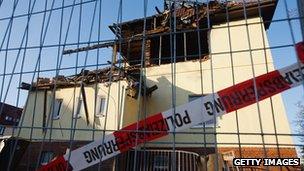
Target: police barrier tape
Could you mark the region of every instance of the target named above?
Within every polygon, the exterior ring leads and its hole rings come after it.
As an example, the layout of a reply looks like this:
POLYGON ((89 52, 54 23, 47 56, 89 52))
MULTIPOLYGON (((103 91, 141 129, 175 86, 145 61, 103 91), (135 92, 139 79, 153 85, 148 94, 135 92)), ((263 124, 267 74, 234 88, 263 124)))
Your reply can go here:
POLYGON ((81 170, 122 153, 142 143, 150 141, 167 135, 171 132, 184 130, 203 122, 206 122, 213 119, 214 115, 217 117, 250 105, 279 93, 302 84, 302 77, 304 73, 304 47, 303 42, 296 45, 297 54, 302 64, 297 63, 289 66, 282 69, 273 71, 255 78, 256 90, 253 79, 248 80, 217 92, 197 99, 186 104, 176 107, 175 110, 171 109, 154 115, 116 131, 112 134, 106 135, 103 140, 94 141, 84 146, 70 152, 70 160, 69 157, 69 153, 57 158, 39 169, 41 171, 53 171, 66 170, 66 166, 70 170, 81 170))

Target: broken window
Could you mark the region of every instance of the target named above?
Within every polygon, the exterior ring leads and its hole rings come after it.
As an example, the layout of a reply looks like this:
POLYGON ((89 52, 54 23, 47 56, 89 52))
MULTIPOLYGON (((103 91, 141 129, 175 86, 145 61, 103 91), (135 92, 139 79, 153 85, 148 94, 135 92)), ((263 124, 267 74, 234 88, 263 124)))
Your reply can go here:
MULTIPOLYGON (((197 30, 193 30, 188 32, 182 33, 176 33, 176 62, 180 62, 189 60, 193 60, 203 58, 209 54, 208 41, 208 30, 195 31, 197 30), (200 49, 199 47, 200 44, 200 49)), ((157 65, 163 64, 170 63, 174 62, 173 58, 174 54, 174 35, 163 35, 151 38, 150 57, 151 55, 150 63, 153 64, 159 64, 157 65)))
POLYGON ((54 119, 59 119, 60 115, 58 114, 60 114, 60 110, 62 105, 63 99, 56 99, 55 98, 54 103, 51 109, 52 117, 54 119))
POLYGON ((84 115, 84 106, 83 99, 79 97, 75 100, 77 101, 75 103, 73 117, 76 118, 80 118, 83 113, 84 115))
POLYGON ((96 111, 95 116, 100 117, 105 116, 106 99, 106 98, 102 96, 97 96, 96 105, 96 111))

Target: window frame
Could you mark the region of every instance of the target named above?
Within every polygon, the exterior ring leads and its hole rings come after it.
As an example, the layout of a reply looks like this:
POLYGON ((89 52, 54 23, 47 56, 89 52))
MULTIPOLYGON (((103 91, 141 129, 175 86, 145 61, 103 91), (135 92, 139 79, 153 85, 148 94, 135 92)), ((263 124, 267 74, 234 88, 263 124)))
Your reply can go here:
POLYGON ((82 98, 81 97, 77 97, 75 102, 73 116, 74 119, 78 119, 81 118, 81 117, 83 113, 81 112, 85 112, 84 109, 84 103, 82 98))
POLYGON ((56 99, 58 98, 56 98, 53 102, 53 106, 51 103, 51 108, 50 112, 51 110, 51 115, 53 120, 57 120, 60 119, 60 113, 63 102, 63 99, 61 98, 56 99), (57 110, 56 109, 56 108, 55 104, 58 103, 59 101, 59 106, 57 110), (55 116, 55 111, 56 111, 56 115, 55 116))
MULTIPOLYGON (((207 57, 210 53, 210 51, 209 46, 210 42, 208 38, 210 31, 206 30, 201 30, 199 35, 201 36, 199 38, 198 35, 197 30, 192 30, 186 33, 177 33, 176 36, 176 62, 182 62, 201 59, 208 59, 208 57, 207 57), (200 42, 201 48, 199 48, 197 43, 192 43, 194 42, 198 42, 200 39, 200 42)), ((155 37, 154 37, 148 40, 151 40, 150 47, 150 57, 151 55, 150 63, 159 65, 162 64, 170 64, 171 62, 170 58, 171 60, 170 48, 173 46, 170 46, 171 42, 170 36, 168 35, 163 35, 155 37)))
POLYGON ((107 99, 106 97, 101 95, 97 95, 96 103, 95 116, 96 117, 105 117, 105 111, 107 103, 107 99), (101 103, 102 102, 104 103, 101 103))

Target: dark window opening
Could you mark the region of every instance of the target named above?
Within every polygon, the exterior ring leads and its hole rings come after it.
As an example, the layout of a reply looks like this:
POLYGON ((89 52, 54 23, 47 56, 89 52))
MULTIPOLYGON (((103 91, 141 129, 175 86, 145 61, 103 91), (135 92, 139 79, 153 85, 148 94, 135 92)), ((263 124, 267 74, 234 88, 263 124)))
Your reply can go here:
MULTIPOLYGON (((176 34, 176 62, 180 62, 189 60, 193 60, 201 58, 209 54, 208 41, 208 32, 207 30, 203 30, 199 32, 200 48, 200 53, 199 51, 198 32, 194 30, 190 32, 180 33, 176 34)), ((174 57, 174 37, 172 33, 171 38, 170 39, 170 35, 166 35, 154 37, 151 40, 151 48, 150 53, 151 55, 150 64, 164 64, 174 62, 173 55, 174 57)))
POLYGON ((4 135, 5 129, 6 127, 2 125, 0 125, 0 135, 4 135))
POLYGON ((121 49, 121 50, 128 60, 129 64, 132 65, 140 64, 142 49, 142 41, 140 40, 133 40, 129 42, 124 46, 122 47, 126 47, 121 49))

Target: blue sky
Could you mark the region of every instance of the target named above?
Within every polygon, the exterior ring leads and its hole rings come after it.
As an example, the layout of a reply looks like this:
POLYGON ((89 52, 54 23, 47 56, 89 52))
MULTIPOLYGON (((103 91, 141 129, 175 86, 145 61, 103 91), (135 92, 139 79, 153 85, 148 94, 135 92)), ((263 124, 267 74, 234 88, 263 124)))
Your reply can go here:
MULTIPOLYGON (((26 73, 22 74, 22 82, 31 82, 36 62, 41 51, 41 70, 49 70, 40 73, 40 77, 53 77, 55 74, 56 63, 59 51, 61 55, 63 48, 58 48, 59 40, 61 10, 55 9, 62 6, 62 0, 55 0, 49 25, 47 30, 43 27, 46 32, 46 36, 43 45, 47 46, 56 45, 52 47, 44 48, 40 51, 39 47, 44 13, 40 13, 45 9, 50 10, 52 7, 53 0, 44 1, 38 0, 33 9, 33 13, 38 13, 32 15, 29 25, 28 43, 27 47, 33 47, 27 49, 25 54, 24 69, 26 73)), ((100 30, 100 36, 99 40, 108 40, 115 37, 107 26, 117 22, 119 5, 119 0, 103 0, 101 8, 101 17, 99 17, 99 0, 97 4, 97 9, 93 26, 91 41, 89 38, 90 29, 93 17, 95 1, 89 0, 82 0, 85 4, 82 5, 82 16, 80 21, 79 17, 80 5, 75 6, 71 22, 70 31, 69 29, 66 44, 77 43, 79 23, 81 20, 80 35, 80 42, 98 41, 98 30, 100 30), (98 25, 100 20, 100 27, 98 25)), ((295 42, 300 42, 302 39, 298 20, 291 20, 292 33, 288 21, 274 22, 267 32, 270 46, 293 45, 292 34, 295 38, 295 42)), ((13 20, 9 42, 6 38, 1 49, 12 48, 18 48, 20 46, 27 22, 27 15, 21 16, 28 13, 28 1, 19 0, 14 16, 20 16, 13 20)), ((4 87, 2 87, 4 69, 0 68, 0 85, 3 90, 2 101, 15 105, 23 106, 26 98, 26 91, 21 91, 20 96, 20 100, 17 104, 17 88, 19 84, 19 74, 14 74, 11 84, 7 90, 10 75, 6 76, 4 80, 4 87), (5 92, 9 95, 4 99, 5 92)), ((297 109, 295 105, 298 101, 304 101, 303 85, 283 93, 285 107, 288 114, 289 121, 295 131, 293 120, 295 120, 297 109)), ((144 17, 143 0, 123 0, 122 21, 144 17)), ((296 58, 293 47, 291 46, 271 50, 277 70, 295 62, 296 58)), ((59 73, 63 75, 71 75, 79 72, 81 69, 75 70, 76 65, 84 65, 84 61, 86 53, 79 53, 77 64, 76 63, 77 54, 63 56, 61 68, 68 68, 59 73)), ((9 22, 9 18, 12 14, 14 0, 4 0, 0 8, 0 46, 3 40, 5 32, 9 22)), ((97 65, 97 57, 100 65, 111 59, 111 49, 101 49, 98 56, 96 50, 89 51, 87 54, 87 65, 97 65)), ((8 50, 10 51, 0 50, 0 65, 4 68, 5 57, 7 57, 6 73, 12 73, 15 60, 17 59, 18 50, 8 50)), ((68 21, 72 8, 68 7, 63 10, 63 19, 61 43, 63 43, 67 32, 68 21)), ((276 20, 287 18, 286 9, 284 4, 284 0, 280 0, 273 19, 276 20)), ((155 14, 154 6, 158 6, 162 10, 163 0, 148 0, 147 16, 155 14)), ((297 11, 296 0, 286 0, 288 3, 288 10, 293 18, 297 15, 294 11, 297 11)), ((15 72, 19 73, 24 50, 21 50, 17 63, 15 72)), ((65 0, 65 6, 73 5, 73 0, 65 0)), ((74 48, 77 45, 70 45, 65 49, 74 48)), ((50 12, 46 12, 46 20, 50 14, 50 12)), ((96 66, 86 68, 89 69, 96 69, 96 66)), ((76 4, 80 2, 80 0, 76 0, 76 4)), ((85 43, 80 46, 85 46, 85 43)))
MULTIPOLYGON (((292 35, 293 34, 296 42, 302 41, 302 36, 298 20, 292 20, 291 23, 292 30, 287 21, 281 22, 273 22, 270 27, 270 28, 267 32, 270 46, 279 46, 284 45, 293 44, 292 35)), ((282 93, 283 98, 286 112, 287 112, 289 121, 291 126, 294 133, 296 133, 297 128, 295 126, 294 122, 297 116, 296 114, 299 110, 295 104, 299 102, 303 102, 304 98, 303 85, 289 90, 282 93)), ((278 69, 296 62, 296 57, 294 47, 287 47, 285 48, 273 49, 271 50, 274 61, 275 67, 278 69)), ((283 0, 280 0, 279 2, 273 19, 276 20, 287 18, 286 9, 283 0)), ((297 11, 297 5, 296 0, 288 0, 288 10, 291 17, 296 17, 296 14, 292 11, 297 11)), ((295 139, 295 143, 300 143, 296 137, 295 139)))

